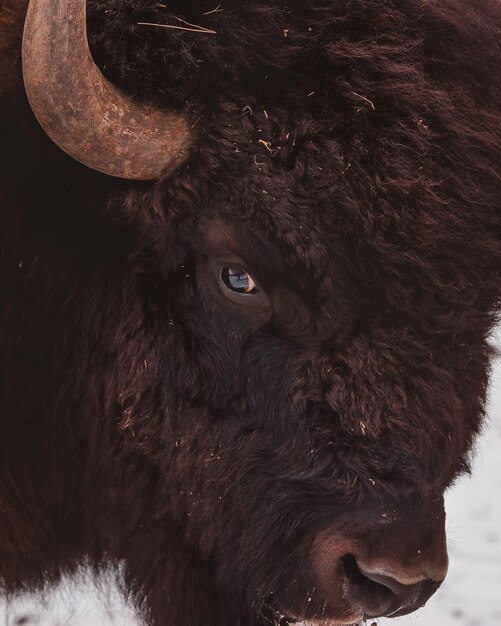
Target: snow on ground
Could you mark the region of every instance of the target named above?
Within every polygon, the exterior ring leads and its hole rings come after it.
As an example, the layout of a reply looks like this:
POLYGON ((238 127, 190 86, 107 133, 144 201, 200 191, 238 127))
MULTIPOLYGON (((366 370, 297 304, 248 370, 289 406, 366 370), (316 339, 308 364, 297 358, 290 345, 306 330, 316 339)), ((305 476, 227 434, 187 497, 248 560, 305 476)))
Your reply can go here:
MULTIPOLYGON (((501 359, 497 360, 493 373, 490 400, 490 421, 480 442, 472 478, 464 478, 446 495, 450 562, 449 573, 445 583, 424 609, 405 617, 392 620, 376 620, 379 626, 501 626, 501 369, 501 359)), ((60 588, 44 599, 28 595, 19 596, 8 602, 0 598, 0 626, 140 626, 131 608, 125 605, 114 588, 97 589, 90 579, 84 577, 83 582, 66 581, 60 588)))

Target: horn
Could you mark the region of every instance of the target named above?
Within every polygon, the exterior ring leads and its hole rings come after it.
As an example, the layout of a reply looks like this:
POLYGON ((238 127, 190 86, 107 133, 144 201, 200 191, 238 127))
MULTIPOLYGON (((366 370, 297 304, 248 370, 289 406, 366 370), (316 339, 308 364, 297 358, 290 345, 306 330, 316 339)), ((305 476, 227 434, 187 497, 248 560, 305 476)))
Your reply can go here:
POLYGON ((23 35, 22 55, 25 89, 33 112, 48 136, 65 152, 88 167, 119 178, 139 180, 156 180, 171 172, 186 159, 191 142, 191 134, 187 118, 181 113, 159 110, 149 105, 137 102, 120 91, 104 77, 93 61, 88 45, 86 23, 86 0, 30 0, 23 35))

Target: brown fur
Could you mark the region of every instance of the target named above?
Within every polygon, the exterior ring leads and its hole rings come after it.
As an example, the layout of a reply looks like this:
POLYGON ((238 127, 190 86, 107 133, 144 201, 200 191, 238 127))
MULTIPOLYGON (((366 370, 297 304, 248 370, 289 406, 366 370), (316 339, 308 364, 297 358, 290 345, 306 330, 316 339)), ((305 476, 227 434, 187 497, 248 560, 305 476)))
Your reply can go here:
POLYGON ((95 58, 106 75, 135 97, 188 110, 197 133, 197 148, 189 162, 172 177, 154 185, 111 180, 72 161, 44 136, 24 99, 19 62, 21 24, 25 1, 2 0, 0 11, 0 303, 0 578, 8 592, 54 580, 86 559, 94 568, 124 562, 127 588, 155 626, 248 626, 266 623, 266 608, 272 601, 299 607, 312 583, 309 555, 318 533, 363 527, 367 540, 377 541, 375 510, 434 502, 467 466, 474 439, 481 427, 492 349, 487 341, 497 319, 501 292, 501 163, 500 15, 499 2, 462 0, 226 1, 222 12, 208 13, 218 3, 179 1, 167 7, 139 0, 94 0, 89 7, 89 36, 95 58), (230 303, 216 285, 211 263, 229 253, 242 258, 266 295, 268 307, 230 303), (177 23, 176 18, 213 28, 217 36, 138 26, 137 22, 177 23))

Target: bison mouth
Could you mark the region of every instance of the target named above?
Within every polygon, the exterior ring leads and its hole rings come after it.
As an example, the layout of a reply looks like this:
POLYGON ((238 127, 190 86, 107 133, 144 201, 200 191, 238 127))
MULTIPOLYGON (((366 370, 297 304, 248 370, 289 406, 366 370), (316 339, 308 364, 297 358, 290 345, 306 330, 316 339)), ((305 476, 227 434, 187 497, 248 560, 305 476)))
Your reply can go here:
POLYGON ((302 621, 292 617, 278 607, 277 607, 273 592, 266 599, 261 611, 266 620, 271 624, 278 626, 287 626, 302 621))
POLYGON ((367 626, 367 622, 363 620, 357 620, 349 623, 340 618, 317 616, 319 617, 293 617, 281 608, 278 607, 273 595, 274 594, 270 594, 263 605, 262 614, 270 625, 277 626, 292 626, 297 624, 299 626, 367 626))

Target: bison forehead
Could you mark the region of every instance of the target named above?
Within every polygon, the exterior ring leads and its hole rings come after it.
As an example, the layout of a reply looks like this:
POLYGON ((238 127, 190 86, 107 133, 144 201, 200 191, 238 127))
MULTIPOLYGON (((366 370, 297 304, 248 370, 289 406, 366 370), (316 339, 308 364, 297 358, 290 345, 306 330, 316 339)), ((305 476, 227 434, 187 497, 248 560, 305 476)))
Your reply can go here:
POLYGON ((263 225, 265 238, 284 244, 281 250, 305 282, 327 275, 347 258, 352 287, 364 293, 364 310, 401 309, 434 332, 448 325, 462 333, 469 323, 480 333, 489 325, 488 313, 498 294, 501 260, 496 241, 500 227, 497 207, 499 182, 491 166, 499 158, 499 135, 495 127, 498 86, 489 79, 497 65, 496 41, 488 46, 486 38, 493 37, 483 15, 470 8, 471 20, 462 22, 450 8, 410 2, 384 4, 359 0, 349 3, 231 2, 218 11, 209 3, 181 2, 174 7, 102 0, 89 6, 89 31, 95 56, 110 78, 126 90, 164 105, 189 106, 199 144, 177 190, 169 190, 171 180, 165 181, 166 195, 175 203, 189 189, 185 214, 212 209, 217 213, 263 225), (147 26, 152 23, 182 26, 187 22, 201 26, 205 33, 147 26), (481 67, 471 65, 472 58, 483 58, 481 67))

